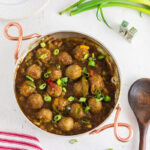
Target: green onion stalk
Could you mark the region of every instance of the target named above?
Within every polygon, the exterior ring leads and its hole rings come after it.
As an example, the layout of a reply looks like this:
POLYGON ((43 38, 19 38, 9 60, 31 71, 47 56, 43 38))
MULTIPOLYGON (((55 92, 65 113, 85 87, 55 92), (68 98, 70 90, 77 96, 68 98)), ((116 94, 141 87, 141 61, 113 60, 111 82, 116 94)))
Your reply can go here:
POLYGON ((66 9, 59 13, 62 14, 66 12, 70 11, 70 16, 72 16, 80 13, 86 11, 93 9, 97 9, 96 16, 98 20, 100 20, 98 16, 100 11, 101 17, 102 19, 105 24, 110 28, 111 28, 105 19, 103 13, 102 9, 106 7, 123 7, 133 9, 146 14, 150 15, 150 0, 92 0, 84 2, 86 1, 84 0, 79 0, 78 2, 72 5, 66 9))

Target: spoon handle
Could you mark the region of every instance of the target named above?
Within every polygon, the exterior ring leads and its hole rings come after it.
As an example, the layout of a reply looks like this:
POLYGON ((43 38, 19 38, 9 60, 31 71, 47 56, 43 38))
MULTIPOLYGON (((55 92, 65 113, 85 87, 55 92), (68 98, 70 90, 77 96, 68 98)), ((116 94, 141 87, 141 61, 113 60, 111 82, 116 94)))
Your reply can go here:
POLYGON ((146 150, 146 138, 148 127, 148 125, 140 123, 139 122, 140 136, 140 141, 139 146, 139 150, 146 150))

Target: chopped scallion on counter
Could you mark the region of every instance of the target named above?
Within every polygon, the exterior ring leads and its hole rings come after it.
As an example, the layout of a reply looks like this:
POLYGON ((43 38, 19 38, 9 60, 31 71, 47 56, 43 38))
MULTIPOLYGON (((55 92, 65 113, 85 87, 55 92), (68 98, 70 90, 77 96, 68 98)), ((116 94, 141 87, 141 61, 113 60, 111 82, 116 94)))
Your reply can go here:
POLYGON ((39 89, 42 90, 44 90, 46 88, 47 84, 45 83, 43 83, 39 85, 39 89))
POLYGON ((25 77, 29 80, 34 82, 34 79, 28 75, 25 77))
POLYGON ((35 84, 31 83, 27 83, 27 85, 31 86, 32 88, 36 88, 35 84))
POLYGON ((41 42, 40 45, 42 48, 46 47, 46 43, 45 42, 41 42))
POLYGON ((55 49, 53 53, 54 55, 58 55, 59 53, 59 49, 55 49))
POLYGON ((45 95, 44 97, 44 101, 47 102, 51 102, 52 99, 51 96, 45 95))
POLYGON ((73 144, 77 142, 79 141, 76 139, 72 139, 68 142, 71 144, 73 144))
POLYGON ((44 77, 47 78, 48 78, 51 73, 51 71, 47 71, 49 72, 44 73, 44 77))
POLYGON ((68 101, 72 102, 72 100, 73 102, 75 98, 72 96, 71 95, 68 99, 68 101))

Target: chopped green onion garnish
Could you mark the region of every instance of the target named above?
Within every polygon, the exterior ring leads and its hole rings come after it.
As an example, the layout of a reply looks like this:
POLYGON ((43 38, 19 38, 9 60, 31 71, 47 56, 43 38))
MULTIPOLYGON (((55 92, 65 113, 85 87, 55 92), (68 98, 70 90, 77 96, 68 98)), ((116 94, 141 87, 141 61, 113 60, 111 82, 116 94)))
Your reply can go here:
POLYGON ((84 58, 85 61, 88 57, 88 54, 85 54, 83 58, 84 58))
POLYGON ((92 58, 95 59, 95 55, 96 54, 92 53, 92 58))
POLYGON ((89 60, 88 65, 94 67, 96 65, 95 61, 90 61, 89 60))
POLYGON ((36 88, 36 86, 32 83, 28 83, 26 84, 32 87, 32 88, 36 88))
POLYGON ((104 98, 105 97, 99 97, 101 98, 96 98, 95 102, 97 103, 98 102, 102 101, 104 98))
POLYGON ((63 92, 65 92, 66 94, 67 91, 65 87, 62 88, 63 92))
POLYGON ((90 109, 90 107, 88 106, 86 106, 84 111, 87 113, 90 109))
POLYGON ((45 42, 41 42, 40 45, 42 48, 46 47, 46 43, 45 42))
POLYGON ((69 77, 65 77, 57 80, 57 84, 63 86, 67 86, 68 78, 69 77))
POLYGON ((54 55, 58 55, 59 53, 59 49, 55 49, 53 53, 54 55))
POLYGON ((54 117, 54 121, 57 122, 60 120, 61 120, 62 116, 59 114, 60 115, 55 115, 54 117))
POLYGON ((44 59, 48 56, 46 54, 42 54, 40 57, 40 59, 44 59))
POLYGON ((100 55, 99 57, 98 55, 98 60, 104 59, 106 57, 104 55, 100 55))
POLYGON ((107 102, 111 101, 111 97, 107 95, 105 96, 104 97, 104 101, 107 102))
POLYGON ((62 67, 58 64, 56 64, 57 69, 60 69, 62 67))
POLYGON ((89 124, 90 122, 90 120, 83 118, 81 121, 82 123, 89 124))
POLYGON ((87 70, 85 66, 82 71, 82 76, 89 77, 89 72, 88 74, 87 70))
POLYGON ((44 95, 44 101, 47 102, 51 102, 52 99, 51 96, 46 95, 45 97, 44 95))
POLYGON ((99 93, 95 96, 98 98, 100 98, 104 96, 100 93, 99 93))
POLYGON ((73 102, 75 98, 72 96, 71 95, 68 99, 68 101, 72 102, 72 100, 73 102))
POLYGON ((57 85, 61 85, 61 79, 58 79, 57 81, 57 85))
POLYGON ((76 111, 75 109, 76 114, 79 114, 80 112, 80 108, 76 108, 76 111))
POLYGON ((44 77, 47 78, 48 78, 51 73, 51 71, 47 71, 49 72, 44 73, 44 77))
POLYGON ((29 80, 34 82, 34 79, 31 77, 27 75, 26 78, 29 80))
POLYGON ((86 98, 84 97, 82 97, 78 100, 81 102, 86 102, 86 98))
POLYGON ((71 144, 73 144, 77 142, 79 141, 76 139, 72 139, 68 142, 71 144))
POLYGON ((42 90, 46 88, 46 83, 43 83, 39 85, 39 89, 42 90))
POLYGON ((109 148, 106 150, 113 150, 113 148, 109 148))

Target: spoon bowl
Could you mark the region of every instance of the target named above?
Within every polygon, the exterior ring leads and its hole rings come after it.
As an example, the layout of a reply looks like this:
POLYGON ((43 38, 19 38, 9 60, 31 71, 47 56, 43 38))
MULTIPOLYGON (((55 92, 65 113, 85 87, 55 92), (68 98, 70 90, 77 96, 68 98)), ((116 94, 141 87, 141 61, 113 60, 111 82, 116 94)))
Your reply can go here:
POLYGON ((129 91, 128 96, 129 103, 137 119, 139 125, 140 133, 140 141, 139 150, 146 150, 146 136, 149 124, 150 124, 150 79, 144 78, 142 79, 140 79, 134 82, 129 91))

